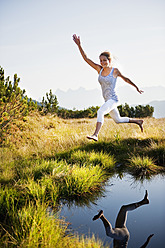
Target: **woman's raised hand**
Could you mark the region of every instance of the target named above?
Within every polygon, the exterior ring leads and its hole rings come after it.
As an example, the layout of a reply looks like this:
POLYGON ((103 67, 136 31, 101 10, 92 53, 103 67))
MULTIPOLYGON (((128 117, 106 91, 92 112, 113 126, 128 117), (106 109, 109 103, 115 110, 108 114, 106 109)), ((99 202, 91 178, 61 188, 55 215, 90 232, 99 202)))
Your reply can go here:
POLYGON ((77 36, 75 33, 73 36, 73 41, 79 46, 81 44, 80 41, 80 36, 77 36))
POLYGON ((95 63, 90 59, 88 58, 81 46, 80 37, 81 36, 77 36, 75 33, 73 36, 73 40, 77 45, 81 55, 86 62, 99 73, 101 69, 101 66, 95 63))
POLYGON ((137 87, 137 91, 141 94, 145 91, 142 90, 139 90, 137 87))

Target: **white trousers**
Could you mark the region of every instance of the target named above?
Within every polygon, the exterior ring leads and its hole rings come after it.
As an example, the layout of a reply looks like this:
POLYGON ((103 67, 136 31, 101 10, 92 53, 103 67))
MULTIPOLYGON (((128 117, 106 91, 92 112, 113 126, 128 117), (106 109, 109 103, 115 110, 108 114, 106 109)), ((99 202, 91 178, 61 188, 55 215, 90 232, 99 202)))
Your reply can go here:
POLYGON ((111 99, 107 101, 99 108, 99 110, 97 112, 97 122, 101 122, 103 125, 104 121, 104 115, 108 114, 109 113, 112 118, 117 124, 120 123, 127 123, 129 122, 129 118, 127 117, 121 117, 117 108, 118 102, 115 101, 111 99))

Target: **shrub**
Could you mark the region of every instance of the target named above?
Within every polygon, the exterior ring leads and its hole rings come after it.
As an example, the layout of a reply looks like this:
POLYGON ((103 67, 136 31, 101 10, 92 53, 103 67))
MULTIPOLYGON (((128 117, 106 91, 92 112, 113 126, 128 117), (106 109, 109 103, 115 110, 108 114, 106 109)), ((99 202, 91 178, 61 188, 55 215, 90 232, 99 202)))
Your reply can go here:
POLYGON ((8 76, 5 80, 4 75, 4 71, 2 67, 0 67, 0 142, 2 142, 3 138, 6 132, 7 134, 12 124, 15 120, 19 120, 24 118, 24 116, 28 115, 30 111, 36 109, 37 105, 31 100, 33 99, 28 99, 25 95, 25 90, 21 90, 18 86, 19 81, 20 83, 20 78, 17 77, 17 74, 14 75, 14 79, 13 83, 9 80, 8 76))

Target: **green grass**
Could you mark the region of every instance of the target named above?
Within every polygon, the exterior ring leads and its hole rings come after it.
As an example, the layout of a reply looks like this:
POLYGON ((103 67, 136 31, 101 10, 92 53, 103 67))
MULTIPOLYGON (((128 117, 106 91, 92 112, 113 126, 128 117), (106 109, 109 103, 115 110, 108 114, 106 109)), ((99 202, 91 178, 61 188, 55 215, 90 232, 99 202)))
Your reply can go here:
POLYGON ((77 163, 89 165, 98 165, 102 167, 104 169, 113 169, 115 165, 115 161, 114 156, 111 155, 107 153, 100 151, 102 152, 95 152, 94 150, 90 152, 88 152, 80 150, 76 150, 71 153, 70 160, 71 163, 77 163))
POLYGON ((161 169, 161 168, 155 165, 154 160, 150 158, 147 156, 143 156, 143 157, 132 155, 130 159, 129 160, 129 170, 136 178, 140 178, 142 179, 143 177, 150 178, 151 175, 159 173, 157 172, 162 170, 161 169))
POLYGON ((145 119, 144 124, 144 133, 142 134, 136 125, 129 124, 117 125, 110 119, 105 119, 105 123, 99 135, 99 142, 94 142, 86 139, 86 135, 93 132, 96 119, 63 120, 52 116, 44 116, 34 115, 27 118, 25 122, 18 122, 17 126, 13 126, 11 135, 7 137, 6 141, 0 148, 0 220, 0 247, 76 247, 103 247, 102 242, 93 238, 80 237, 72 233, 68 233, 67 223, 63 220, 60 220, 57 214, 58 205, 60 201, 66 201, 70 204, 90 205, 90 202, 94 202, 99 196, 103 194, 107 179, 114 173, 121 173, 121 171, 127 171, 139 179, 144 178, 149 178, 153 175, 165 171, 165 157, 164 159, 165 144, 164 119, 157 120, 153 118, 145 119), (54 211, 53 218, 47 211, 50 207, 54 211), (121 164, 120 171, 116 165, 121 164))
POLYGON ((102 185, 105 181, 107 177, 106 176, 104 171, 98 166, 92 167, 94 166, 89 167, 83 166, 81 168, 75 165, 74 165, 70 171, 68 176, 64 176, 62 180, 61 191, 61 196, 70 198, 77 197, 81 197, 84 195, 88 194, 88 195, 92 194, 92 192, 100 191, 102 189, 102 185))

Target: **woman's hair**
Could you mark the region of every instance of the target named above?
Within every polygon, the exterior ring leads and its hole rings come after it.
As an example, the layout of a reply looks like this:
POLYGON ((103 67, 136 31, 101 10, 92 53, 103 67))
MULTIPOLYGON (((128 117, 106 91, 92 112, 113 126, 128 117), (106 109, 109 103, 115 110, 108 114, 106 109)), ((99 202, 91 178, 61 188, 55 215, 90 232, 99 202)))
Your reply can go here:
POLYGON ((109 61, 111 60, 111 56, 110 52, 106 51, 104 52, 102 52, 99 57, 102 56, 106 56, 109 61))

